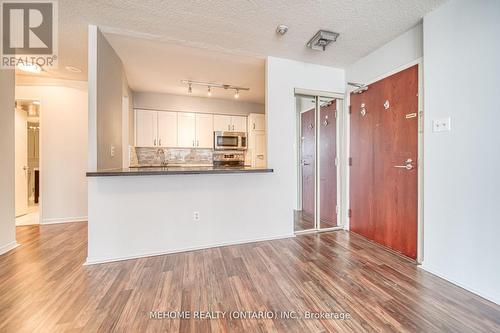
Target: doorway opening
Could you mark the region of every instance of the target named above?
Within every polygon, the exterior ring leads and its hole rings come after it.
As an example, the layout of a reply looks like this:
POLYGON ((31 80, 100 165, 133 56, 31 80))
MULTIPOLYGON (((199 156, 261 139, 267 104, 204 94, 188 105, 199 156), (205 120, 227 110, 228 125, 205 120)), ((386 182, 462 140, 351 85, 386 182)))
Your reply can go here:
POLYGON ((303 233, 341 229, 342 227, 339 217, 340 208, 338 193, 339 193, 340 175, 338 166, 339 158, 339 115, 343 108, 343 99, 333 94, 317 94, 313 95, 296 93, 295 98, 296 102, 298 150, 297 162, 298 182, 298 189, 297 208, 294 213, 294 233, 303 233))
POLYGON ((36 100, 16 100, 15 109, 15 204, 16 226, 39 224, 40 216, 39 210, 40 194, 40 101, 36 100))

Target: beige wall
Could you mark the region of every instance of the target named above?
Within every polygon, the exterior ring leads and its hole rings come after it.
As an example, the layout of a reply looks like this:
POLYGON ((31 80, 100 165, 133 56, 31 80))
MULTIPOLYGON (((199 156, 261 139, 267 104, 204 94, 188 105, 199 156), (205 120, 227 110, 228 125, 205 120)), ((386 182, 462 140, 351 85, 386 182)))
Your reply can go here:
POLYGON ((207 113, 238 114, 247 115, 250 113, 265 113, 265 105, 261 104, 241 101, 199 97, 145 92, 134 92, 134 107, 139 108, 159 110, 180 111, 207 113))
POLYGON ((0 70, 0 166, 0 255, 16 246, 15 231, 15 198, 14 163, 15 155, 14 142, 15 138, 14 121, 14 100, 15 76, 13 70, 0 70))
POLYGON ((113 49, 98 29, 97 36, 97 165, 98 169, 120 168, 122 165, 122 81, 123 69, 121 61, 113 49), (111 156, 111 148, 114 147, 114 156, 111 156))
POLYGON ((40 201, 41 209, 41 223, 51 223, 86 220, 87 214, 87 182, 85 174, 87 167, 87 87, 86 82, 57 80, 52 80, 42 84, 32 85, 16 85, 16 99, 36 99, 41 102, 40 143, 41 159, 40 157, 41 185, 40 201))

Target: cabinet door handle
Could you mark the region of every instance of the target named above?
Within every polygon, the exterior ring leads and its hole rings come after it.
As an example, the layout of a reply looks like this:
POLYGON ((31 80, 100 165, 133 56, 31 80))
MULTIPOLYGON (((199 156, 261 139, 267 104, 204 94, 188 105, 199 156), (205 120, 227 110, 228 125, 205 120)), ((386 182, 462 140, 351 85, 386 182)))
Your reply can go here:
POLYGON ((199 146, 199 140, 197 140, 197 146, 199 146))
POLYGON ((163 145, 161 143, 161 139, 159 139, 159 146, 163 145))
POLYGON ((230 131, 231 130, 230 126, 232 125, 228 125, 228 130, 230 131))
POLYGON ((195 140, 192 141, 192 145, 194 148, 195 144, 195 140))
POLYGON ((154 139, 154 146, 156 146, 156 141, 158 140, 154 139))
POLYGON ((256 127, 255 123, 253 123, 253 124, 253 128, 255 131, 256 127))
POLYGON ((232 126, 232 130, 234 131, 234 127, 235 128, 233 124, 232 126))

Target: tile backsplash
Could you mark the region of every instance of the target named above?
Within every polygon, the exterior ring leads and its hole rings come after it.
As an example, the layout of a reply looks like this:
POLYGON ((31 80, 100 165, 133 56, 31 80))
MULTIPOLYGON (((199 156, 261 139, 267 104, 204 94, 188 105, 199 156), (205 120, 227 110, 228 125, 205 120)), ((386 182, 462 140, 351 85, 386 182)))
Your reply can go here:
POLYGON ((168 163, 183 164, 212 164, 213 160, 213 149, 206 149, 160 148, 136 147, 130 147, 130 166, 139 165, 156 165, 161 164, 163 156, 159 149, 162 149, 165 155, 164 161, 168 163))

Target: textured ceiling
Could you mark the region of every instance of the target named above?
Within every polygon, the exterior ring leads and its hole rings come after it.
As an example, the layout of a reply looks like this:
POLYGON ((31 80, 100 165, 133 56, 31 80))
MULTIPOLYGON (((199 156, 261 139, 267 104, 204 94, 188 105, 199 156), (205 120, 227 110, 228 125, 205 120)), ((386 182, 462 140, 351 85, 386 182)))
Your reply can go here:
POLYGON ((59 49, 60 69, 46 74, 56 77, 74 79, 86 79, 87 49, 87 27, 88 23, 103 26, 108 30, 135 32, 151 39, 242 55, 262 57, 270 55, 337 67, 344 67, 379 47, 418 23, 423 16, 446 0, 374 0, 370 1, 348 0, 301 0, 227 0, 223 1, 149 0, 59 0, 59 49), (339 40, 324 52, 307 49, 304 45, 320 28, 340 32, 339 40), (278 23, 290 26, 286 36, 279 36, 274 32, 278 23), (63 69, 67 64, 83 69, 83 74, 70 73, 63 69))
MULTIPOLYGON (((265 95, 265 60, 257 57, 237 56, 227 53, 185 46, 177 44, 154 41, 109 33, 105 33, 106 38, 123 62, 130 88, 135 91, 160 92, 182 95, 187 95, 188 86, 181 83, 181 80, 190 80, 202 82, 227 84, 240 87, 250 88, 250 91, 240 91, 240 100, 260 103, 264 103, 265 95)), ((212 98, 234 99, 234 91, 217 88, 212 88, 212 98)), ((192 85, 192 96, 207 97, 207 87, 192 85)))

